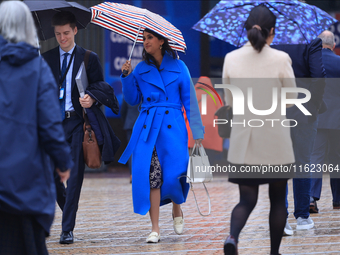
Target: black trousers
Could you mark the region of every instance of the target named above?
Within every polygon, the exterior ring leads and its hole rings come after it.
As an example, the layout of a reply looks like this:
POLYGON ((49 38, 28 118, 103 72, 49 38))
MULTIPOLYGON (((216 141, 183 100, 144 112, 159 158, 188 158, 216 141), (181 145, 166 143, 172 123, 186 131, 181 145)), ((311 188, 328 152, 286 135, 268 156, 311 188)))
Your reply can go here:
POLYGON ((333 202, 340 203, 340 175, 339 171, 335 170, 340 168, 340 130, 330 129, 318 129, 311 157, 311 164, 315 164, 315 172, 312 173, 311 196, 318 200, 319 200, 321 196, 322 184, 322 167, 328 166, 330 173, 330 184, 333 198, 333 202), (326 162, 326 157, 328 158, 328 162, 326 162))
POLYGON ((0 211, 0 255, 48 255, 45 240, 46 235, 45 231, 41 225, 37 222, 34 216, 26 215, 15 215, 0 211))
POLYGON ((83 130, 83 120, 77 115, 70 118, 63 121, 63 126, 66 138, 71 148, 71 152, 74 165, 71 171, 69 180, 67 182, 67 189, 60 181, 59 175, 55 172, 55 180, 57 195, 57 202, 59 206, 63 212, 62 223, 62 231, 73 231, 75 225, 76 215, 78 208, 78 204, 82 185, 84 176, 85 165, 84 160, 82 145, 84 133, 83 130))

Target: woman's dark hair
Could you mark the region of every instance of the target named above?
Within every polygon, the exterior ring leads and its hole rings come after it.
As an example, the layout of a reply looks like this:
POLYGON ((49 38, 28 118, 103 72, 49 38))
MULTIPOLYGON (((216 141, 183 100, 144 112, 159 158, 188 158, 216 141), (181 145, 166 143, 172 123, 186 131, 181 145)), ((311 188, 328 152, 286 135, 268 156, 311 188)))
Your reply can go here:
POLYGON ((271 28, 275 28, 276 21, 276 17, 264 4, 260 4, 262 5, 257 6, 252 9, 246 22, 245 27, 247 31, 247 35, 248 39, 255 50, 261 52, 266 43, 266 39, 270 36, 270 32, 271 28))
MULTIPOLYGON (((168 42, 168 39, 153 31, 147 28, 143 31, 150 33, 156 37, 160 40, 162 39, 164 40, 164 44, 162 46, 162 56, 166 55, 164 54, 166 53, 173 57, 175 59, 176 59, 176 55, 174 51, 170 46, 168 42)), ((146 52, 145 48, 143 48, 142 56, 144 61, 149 65, 153 65, 159 70, 160 67, 153 56, 146 52)))

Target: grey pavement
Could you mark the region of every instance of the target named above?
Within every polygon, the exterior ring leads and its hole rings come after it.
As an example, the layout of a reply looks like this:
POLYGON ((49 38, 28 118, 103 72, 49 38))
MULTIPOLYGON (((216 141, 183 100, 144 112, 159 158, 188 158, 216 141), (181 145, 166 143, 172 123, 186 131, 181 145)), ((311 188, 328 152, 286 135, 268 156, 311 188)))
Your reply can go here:
MULTIPOLYGON (((228 182, 226 178, 220 176, 212 182, 207 184, 212 203, 212 212, 210 216, 204 218, 198 214, 192 193, 190 192, 186 203, 182 206, 185 222, 185 228, 182 235, 175 234, 172 226, 171 205, 161 206, 160 217, 161 241, 157 244, 148 244, 144 241, 151 231, 151 224, 148 215, 143 216, 133 213, 131 189, 128 176, 104 174, 86 174, 84 181, 74 233, 76 243, 69 245, 59 245, 59 237, 61 230, 61 212, 57 206, 55 220, 51 230, 51 235, 47 240, 48 249, 50 254, 180 254, 223 254, 223 243, 229 231, 231 210, 238 202, 239 197, 237 185, 228 182)), ((318 205, 320 213, 310 215, 315 223, 315 228, 308 230, 295 231, 296 221, 292 215, 293 209, 292 184, 289 180, 289 222, 294 230, 294 236, 283 237, 280 250, 281 254, 340 254, 340 210, 333 210, 329 181, 329 177, 325 176, 323 183, 322 197, 318 205)), ((270 247, 268 217, 269 211, 268 185, 260 185, 259 199, 257 204, 240 236, 239 249, 239 254, 269 254, 270 247)), ((207 211, 207 202, 203 188, 199 185, 194 185, 202 211, 207 211)))

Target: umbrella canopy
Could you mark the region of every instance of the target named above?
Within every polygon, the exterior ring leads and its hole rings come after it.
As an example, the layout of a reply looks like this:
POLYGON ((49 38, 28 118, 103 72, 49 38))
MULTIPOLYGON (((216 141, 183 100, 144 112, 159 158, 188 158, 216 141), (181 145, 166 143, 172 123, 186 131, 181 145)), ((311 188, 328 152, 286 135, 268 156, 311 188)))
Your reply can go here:
POLYGON ((25 0, 24 3, 28 6, 31 11, 37 28, 38 36, 40 41, 44 41, 53 37, 54 37, 54 30, 51 24, 51 17, 58 12, 63 11, 67 11, 72 12, 75 16, 77 20, 77 25, 76 23, 78 29, 84 29, 91 20, 91 13, 89 9, 75 2, 67 2, 63 0, 55 1, 54 0, 50 1, 29 0, 25 0))
POLYGON ((322 10, 314 6, 294 0, 288 0, 284 1, 276 0, 267 1, 255 0, 233 1, 228 1, 222 0, 207 14, 198 22, 192 28, 232 44, 238 47, 242 46, 248 41, 247 36, 247 32, 245 28, 245 23, 252 8, 258 5, 263 4, 269 8, 277 17, 275 33, 273 44, 308 44, 314 39, 323 31, 329 28, 334 23, 338 21, 322 10))
POLYGON ((143 43, 143 30, 147 28, 167 38, 172 49, 179 51, 185 52, 186 46, 184 39, 181 32, 169 22, 159 15, 149 11, 148 10, 125 4, 109 2, 105 2, 98 5, 91 7, 92 15, 91 23, 101 26, 108 29, 129 39, 138 43, 143 43))

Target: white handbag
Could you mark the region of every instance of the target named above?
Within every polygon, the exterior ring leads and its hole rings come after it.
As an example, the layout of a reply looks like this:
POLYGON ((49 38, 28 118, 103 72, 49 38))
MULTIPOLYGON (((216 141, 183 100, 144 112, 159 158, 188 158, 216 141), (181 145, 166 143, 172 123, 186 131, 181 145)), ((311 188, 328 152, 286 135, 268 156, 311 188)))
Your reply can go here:
POLYGON ((213 177, 210 166, 209 160, 204 149, 203 145, 196 147, 196 143, 192 149, 192 153, 189 159, 187 170, 186 182, 190 184, 191 190, 192 190, 198 211, 201 216, 206 216, 210 215, 211 211, 211 203, 209 194, 204 182, 208 182, 212 181, 213 177), (205 189, 208 198, 209 210, 208 214, 202 214, 199 208, 196 197, 193 187, 193 183, 202 183, 205 189))
POLYGON ((189 161, 187 169, 187 178, 186 182, 189 183, 201 183, 208 182, 212 181, 213 177, 210 166, 209 160, 204 148, 202 144, 200 147, 196 147, 196 143, 192 149, 192 153, 190 157, 189 156, 189 161))

